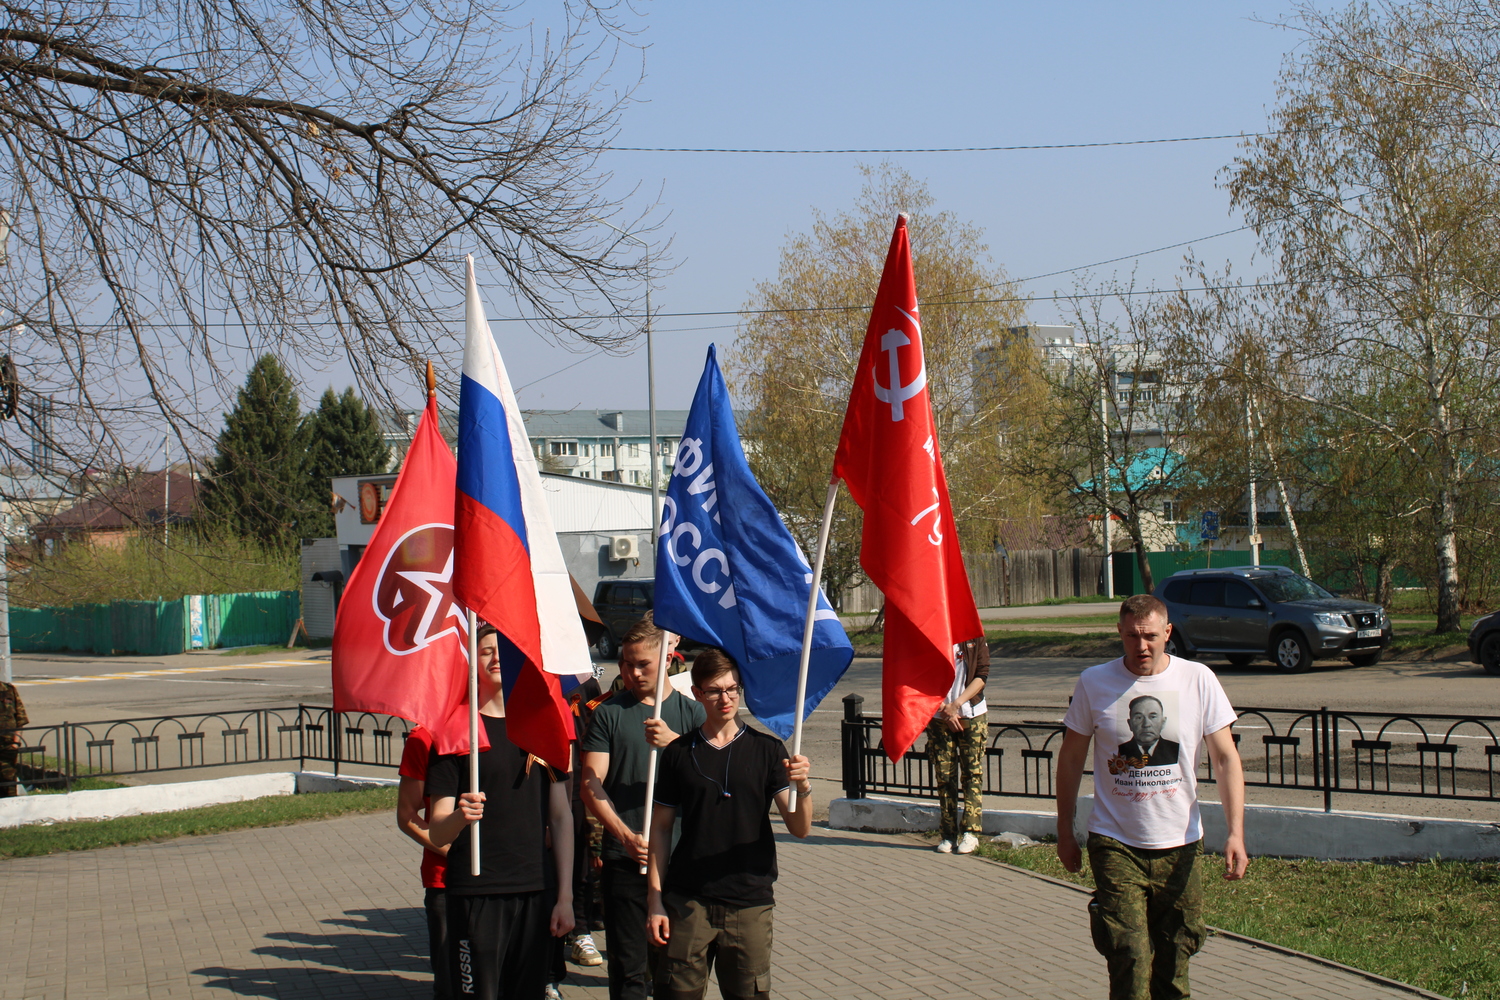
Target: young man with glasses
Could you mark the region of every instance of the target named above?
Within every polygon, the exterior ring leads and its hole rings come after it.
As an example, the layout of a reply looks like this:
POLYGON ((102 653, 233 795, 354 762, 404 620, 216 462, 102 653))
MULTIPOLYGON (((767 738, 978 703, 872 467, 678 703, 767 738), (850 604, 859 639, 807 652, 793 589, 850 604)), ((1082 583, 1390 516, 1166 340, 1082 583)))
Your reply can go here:
POLYGON ((774 801, 789 833, 803 839, 811 831, 812 809, 808 758, 790 755, 781 740, 741 725, 737 718, 742 695, 738 667, 724 651, 712 647, 698 654, 692 669, 693 695, 704 707, 707 718, 700 727, 676 740, 662 753, 651 830, 648 884, 648 932, 653 943, 666 950, 656 1000, 701 1000, 709 974, 715 966, 723 1000, 761 1000, 770 996, 773 888, 777 875, 775 841, 768 810, 774 801), (671 848, 672 828, 679 816, 683 824, 679 842, 671 848), (789 793, 796 786, 797 810, 789 809, 789 793))

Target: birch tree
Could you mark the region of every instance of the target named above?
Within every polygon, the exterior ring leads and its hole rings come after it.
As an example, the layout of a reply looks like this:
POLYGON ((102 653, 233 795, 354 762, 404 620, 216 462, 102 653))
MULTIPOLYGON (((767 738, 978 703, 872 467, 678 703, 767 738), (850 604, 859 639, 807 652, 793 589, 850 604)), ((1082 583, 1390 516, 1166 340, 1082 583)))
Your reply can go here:
POLYGON ((1449 2, 1356 5, 1332 14, 1305 7, 1296 25, 1307 35, 1282 72, 1279 99, 1267 134, 1249 141, 1226 173, 1227 189, 1287 278, 1316 303, 1304 328, 1282 330, 1274 347, 1301 374, 1300 384, 1261 386, 1339 414, 1398 454, 1425 484, 1424 502, 1411 523, 1422 526, 1435 561, 1438 631, 1457 631, 1460 625, 1459 514, 1466 492, 1485 474, 1500 418, 1500 313, 1497 309, 1500 193, 1493 154, 1499 121, 1492 115, 1500 87, 1494 60, 1498 27, 1486 4, 1449 2))

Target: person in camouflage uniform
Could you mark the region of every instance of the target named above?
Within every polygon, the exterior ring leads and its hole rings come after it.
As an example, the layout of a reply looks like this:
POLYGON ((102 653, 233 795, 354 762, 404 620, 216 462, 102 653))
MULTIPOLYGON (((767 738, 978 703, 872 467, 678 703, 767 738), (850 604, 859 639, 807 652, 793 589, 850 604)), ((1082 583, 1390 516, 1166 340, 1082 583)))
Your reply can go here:
POLYGON ((23 743, 19 730, 29 724, 29 719, 15 685, 0 681, 0 797, 16 796, 19 792, 18 754, 15 749, 23 743))
POLYGON ((1250 861, 1244 845, 1244 779, 1232 731, 1236 713, 1215 674, 1204 665, 1165 652, 1172 629, 1166 607, 1154 596, 1139 594, 1122 601, 1118 629, 1125 655, 1087 669, 1080 675, 1064 719, 1063 740, 1056 753, 1057 855, 1067 872, 1081 871, 1085 850, 1096 888, 1088 908, 1090 935, 1107 968, 1110 1000, 1189 1000, 1189 963, 1205 939, 1202 879, 1203 824, 1198 802, 1197 766, 1206 749, 1224 813, 1223 878, 1242 879, 1250 861), (1092 745, 1094 794, 1083 845, 1075 828, 1079 788, 1092 745))
POLYGON ((987 705, 984 696, 989 670, 989 648, 983 638, 955 645, 955 678, 952 688, 927 728, 927 753, 932 765, 940 803, 940 841, 936 850, 943 853, 973 853, 982 832, 984 757, 988 739, 987 705), (962 819, 957 818, 961 803, 962 819))

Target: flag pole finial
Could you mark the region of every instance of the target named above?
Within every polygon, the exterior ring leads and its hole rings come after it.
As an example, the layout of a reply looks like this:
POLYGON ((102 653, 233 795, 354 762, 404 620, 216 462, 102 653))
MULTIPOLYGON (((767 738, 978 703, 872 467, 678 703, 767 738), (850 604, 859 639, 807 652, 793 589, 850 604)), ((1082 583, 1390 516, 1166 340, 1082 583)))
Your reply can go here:
POLYGON ((426 370, 425 379, 428 396, 431 397, 435 396, 436 385, 433 365, 430 359, 426 363, 426 370))

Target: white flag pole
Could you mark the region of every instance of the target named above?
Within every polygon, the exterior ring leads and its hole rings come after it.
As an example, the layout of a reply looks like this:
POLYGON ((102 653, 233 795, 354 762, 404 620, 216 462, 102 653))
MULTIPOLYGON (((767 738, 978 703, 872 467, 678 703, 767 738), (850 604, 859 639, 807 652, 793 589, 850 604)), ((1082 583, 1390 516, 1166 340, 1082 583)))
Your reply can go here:
MULTIPOLYGON (((469 782, 471 791, 479 792, 479 758, 478 665, 477 618, 473 611, 467 611, 469 666, 469 736, 470 740, 469 763, 469 782)), ((476 877, 481 874, 480 848, 479 844, 480 820, 470 824, 470 853, 471 875, 476 877)))
MULTIPOLYGON (((807 605, 794 709, 793 756, 800 755, 807 680, 818 599, 821 589, 821 578, 834 508, 840 481, 835 477, 829 484, 812 567, 809 596, 807 605)), ((789 805, 790 811, 796 811, 798 795, 796 786, 790 788, 789 805)))
MULTIPOLYGON (((663 630, 660 639, 653 719, 660 721, 667 682, 667 664, 671 634, 663 630)), ((649 851, 657 769, 658 749, 652 744, 649 757, 645 809, 642 835, 646 840, 649 851)), ((647 872, 648 865, 644 863, 639 867, 642 874, 647 872)))

